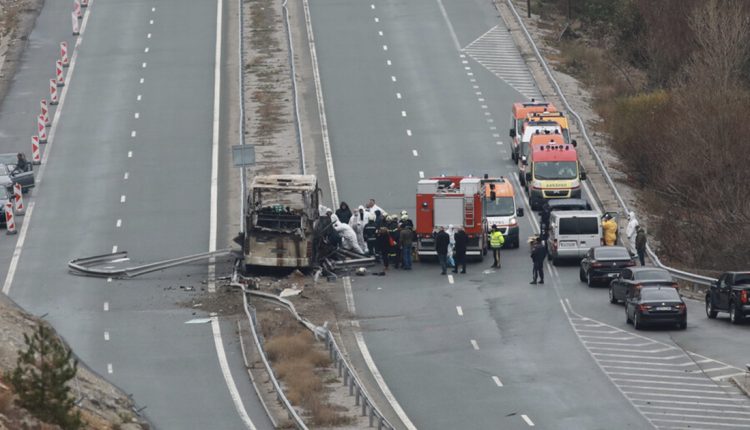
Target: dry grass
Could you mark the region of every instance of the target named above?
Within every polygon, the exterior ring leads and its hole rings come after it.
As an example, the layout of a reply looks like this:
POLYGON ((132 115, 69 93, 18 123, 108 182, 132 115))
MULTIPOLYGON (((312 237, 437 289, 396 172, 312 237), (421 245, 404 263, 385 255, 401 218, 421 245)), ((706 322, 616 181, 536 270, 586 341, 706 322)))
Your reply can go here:
POLYGON ((320 350, 312 334, 282 312, 264 312, 259 315, 261 330, 266 339, 265 350, 277 377, 284 383, 286 396, 291 403, 307 411, 310 423, 321 426, 332 426, 350 424, 354 419, 342 413, 345 409, 325 401, 326 397, 326 384, 338 381, 330 374, 331 361, 327 354, 320 350))
POLYGON ((9 411, 13 405, 13 398, 12 394, 9 389, 4 389, 0 386, 0 415, 7 415, 9 411))

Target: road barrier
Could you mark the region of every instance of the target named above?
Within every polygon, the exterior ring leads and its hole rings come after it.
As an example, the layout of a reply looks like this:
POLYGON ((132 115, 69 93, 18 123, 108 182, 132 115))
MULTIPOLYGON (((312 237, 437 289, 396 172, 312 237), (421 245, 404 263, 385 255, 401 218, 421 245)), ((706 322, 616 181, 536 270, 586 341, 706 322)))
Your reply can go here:
MULTIPOLYGON (((536 57, 558 96, 563 103, 567 111, 573 115, 597 165, 624 212, 628 213, 631 211, 619 192, 607 168, 592 142, 588 134, 583 120, 577 112, 571 107, 560 86, 554 77, 552 72, 538 48, 511 0, 506 0, 508 6, 518 22, 536 57)), ((681 270, 666 265, 662 263, 651 247, 647 244, 647 253, 654 263, 659 267, 669 271, 674 277, 682 280, 701 285, 709 285, 715 279, 681 270)))
POLYGON ((13 235, 17 233, 14 214, 13 211, 13 204, 9 201, 7 201, 4 206, 4 211, 6 223, 6 235, 13 235))
POLYGON ((57 105, 59 102, 59 98, 56 83, 54 79, 50 79, 50 105, 57 105))
POLYGON ((80 28, 78 19, 74 11, 71 13, 72 21, 72 32, 73 36, 79 36, 80 34, 80 28))
POLYGON ((31 137, 32 143, 32 164, 37 165, 41 165, 40 144, 38 136, 35 135, 31 137))
POLYGON ((64 81, 64 72, 62 62, 61 60, 56 60, 56 74, 55 72, 56 80, 56 84, 59 88, 60 87, 64 86, 65 82, 64 81))
POLYGON ((81 19, 83 15, 82 16, 81 5, 80 0, 74 0, 74 4, 73 13, 75 14, 76 18, 81 19))
POLYGON ((60 59, 62 62, 63 67, 68 67, 69 65, 68 48, 67 42, 63 41, 64 42, 60 42, 60 59))
POLYGON ((49 113, 49 109, 48 108, 46 99, 42 99, 40 102, 40 115, 44 118, 45 126, 49 127, 51 125, 49 113))
POLYGON ((20 216, 25 214, 25 206, 23 200, 23 196, 22 187, 20 183, 16 182, 13 186, 15 205, 15 214, 20 216))
POLYGON ((46 125, 44 119, 42 115, 37 116, 37 127, 39 142, 43 144, 48 142, 47 141, 47 136, 46 125))
POLYGON ((37 116, 37 129, 39 142, 43 144, 48 142, 47 141, 47 136, 46 125, 44 119, 42 115, 38 115, 40 116, 37 116))

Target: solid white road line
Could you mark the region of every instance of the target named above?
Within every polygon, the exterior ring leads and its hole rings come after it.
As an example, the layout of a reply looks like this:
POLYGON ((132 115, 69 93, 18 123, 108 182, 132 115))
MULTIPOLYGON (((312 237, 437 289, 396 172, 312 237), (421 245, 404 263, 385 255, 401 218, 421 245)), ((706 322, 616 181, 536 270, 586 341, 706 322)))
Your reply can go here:
MULTIPOLYGON (((241 419, 247 428, 251 430, 257 429, 247 413, 234 380, 231 374, 222 339, 218 317, 211 317, 211 321, 215 347, 217 354, 221 371, 223 375, 231 397, 236 409, 239 414, 241 419)), ((219 0, 220 5, 222 0, 219 0)))
POLYGON ((35 204, 33 201, 29 203, 26 213, 24 217, 24 221, 21 227, 18 240, 16 244, 2 290, 3 294, 8 295, 13 281, 25 240, 35 204))
POLYGON ((522 419, 526 422, 526 424, 532 427, 535 426, 535 425, 531 419, 526 415, 524 414, 525 415, 521 415, 522 419))
POLYGON ((474 350, 479 350, 479 347, 477 341, 473 339, 471 339, 470 342, 474 350))
POLYGON ((492 376, 492 379, 498 387, 503 387, 503 383, 501 381, 498 376, 492 376))
POLYGON ((461 306, 456 306, 456 310, 458 315, 461 316, 465 315, 464 314, 461 306))
POLYGON ((453 42, 455 47, 457 51, 461 51, 461 47, 460 45, 454 29, 441 0, 437 0, 438 5, 442 15, 446 23, 453 42))
MULTIPOLYGON (((213 112, 213 122, 211 164, 210 203, 209 238, 209 252, 215 251, 217 246, 218 195, 218 171, 219 151, 220 117, 221 67, 222 41, 222 0, 217 0, 215 60, 214 67, 214 89, 213 112)), ((215 258, 209 259, 208 271, 207 288, 209 293, 214 293, 216 289, 215 280, 215 258)))

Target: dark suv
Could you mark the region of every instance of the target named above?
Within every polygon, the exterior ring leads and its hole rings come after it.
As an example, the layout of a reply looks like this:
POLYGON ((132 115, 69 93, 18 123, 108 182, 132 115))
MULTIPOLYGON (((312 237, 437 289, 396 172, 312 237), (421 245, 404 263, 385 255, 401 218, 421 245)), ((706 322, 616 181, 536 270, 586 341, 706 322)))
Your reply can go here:
POLYGON ((750 272, 726 272, 719 277, 717 281, 712 283, 705 299, 706 307, 706 313, 709 318, 716 318, 718 312, 728 312, 731 323, 738 324, 743 322, 746 317, 750 316, 750 276, 750 272))

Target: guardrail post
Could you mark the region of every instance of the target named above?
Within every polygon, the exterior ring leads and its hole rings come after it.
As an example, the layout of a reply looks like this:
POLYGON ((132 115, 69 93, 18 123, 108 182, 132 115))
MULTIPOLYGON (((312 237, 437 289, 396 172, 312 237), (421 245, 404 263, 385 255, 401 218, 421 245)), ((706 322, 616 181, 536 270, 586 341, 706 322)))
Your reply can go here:
POLYGON ((369 419, 369 427, 371 427, 373 426, 374 418, 374 411, 372 407, 370 408, 369 419))
POLYGON ((349 380, 349 373, 348 369, 346 369, 344 370, 343 379, 343 385, 345 386, 348 384, 349 380))
POLYGON ((367 402, 363 400, 361 406, 361 411, 362 409, 361 416, 366 416, 367 404, 367 402))
MULTIPOLYGON (((361 390, 359 387, 357 387, 355 399, 355 406, 359 406, 360 404, 360 396, 362 395, 361 390)), ((351 391, 350 393, 350 397, 352 395, 351 391)))
POLYGON ((349 396, 352 396, 354 393, 354 385, 355 387, 354 378, 352 377, 350 377, 349 384, 349 396))
POLYGON ((343 367, 342 360, 339 360, 338 363, 338 376, 341 377, 342 377, 343 367))

